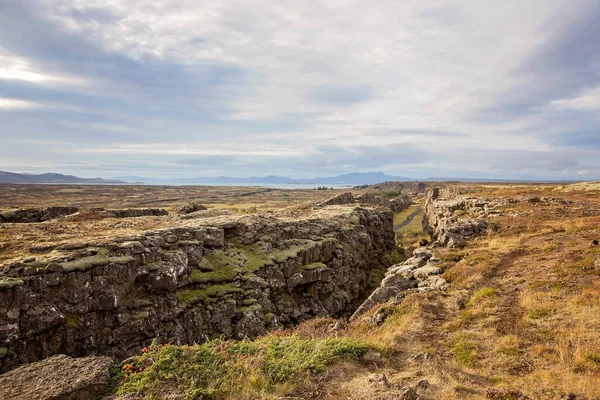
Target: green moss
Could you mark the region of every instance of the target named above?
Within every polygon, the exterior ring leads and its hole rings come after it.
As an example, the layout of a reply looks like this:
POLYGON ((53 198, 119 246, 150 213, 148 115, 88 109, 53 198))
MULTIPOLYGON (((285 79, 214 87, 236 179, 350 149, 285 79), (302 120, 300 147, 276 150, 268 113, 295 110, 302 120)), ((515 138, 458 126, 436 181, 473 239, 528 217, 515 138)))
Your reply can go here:
POLYGON ((304 270, 311 270, 321 268, 327 268, 327 265, 323 263, 317 262, 315 263, 313 263, 305 265, 303 267, 304 270))
POLYGON ((130 308, 139 308, 149 306, 153 304, 153 303, 150 299, 146 298, 134 298, 127 301, 127 306, 130 308))
POLYGON ((258 301, 257 299, 251 298, 245 298, 247 299, 243 299, 242 304, 245 306, 251 305, 257 303, 258 301))
POLYGON ((184 306, 202 301, 206 304, 214 302, 216 298, 222 297, 228 294, 240 292, 242 291, 232 283, 231 284, 221 285, 214 285, 210 286, 205 289, 191 289, 179 291, 177 297, 180 305, 184 306))
POLYGON ((7 354, 8 353, 8 349, 5 347, 0 347, 0 359, 4 358, 7 354))
POLYGON ((199 266, 202 270, 209 270, 205 272, 199 270, 193 271, 189 282, 196 283, 220 283, 233 280, 236 275, 241 274, 254 272, 273 262, 272 258, 264 254, 258 243, 251 246, 245 246, 235 247, 227 251, 216 250, 212 252, 202 259, 199 266))
POLYGON ((132 317, 133 320, 138 320, 147 318, 150 314, 149 311, 147 311, 143 310, 145 311, 140 311, 133 314, 132 317))
POLYGON ((317 242, 310 240, 305 240, 303 244, 293 245, 285 249, 277 251, 274 255, 275 260, 280 263, 287 261, 288 259, 297 257, 300 252, 310 249, 316 246, 317 242))
POLYGON ((65 315, 64 313, 65 319, 65 323, 63 324, 67 327, 72 328, 79 328, 83 326, 84 318, 82 315, 76 314, 70 314, 66 313, 65 315))
POLYGON ((243 306, 236 308, 236 310, 238 313, 242 313, 250 311, 262 310, 262 306, 260 304, 256 303, 248 306, 243 306))
MULTIPOLYGON (((159 399, 165 397, 165 388, 176 388, 178 398, 187 399, 220 399, 244 393, 248 398, 278 397, 284 394, 293 392, 294 388, 309 375, 321 373, 330 365, 341 360, 351 360, 365 353, 368 348, 362 342, 348 338, 305 338, 295 335, 290 336, 266 336, 253 341, 246 340, 235 342, 217 340, 198 345, 188 346, 168 346, 152 345, 149 352, 128 361, 137 373, 128 375, 127 379, 123 379, 116 391, 118 395, 135 394, 147 399, 159 399)), ((112 376, 119 376, 118 371, 114 371, 112 376)))
POLYGON ((89 269, 96 266, 106 265, 111 263, 120 264, 125 264, 134 260, 134 257, 130 256, 120 256, 108 257, 108 249, 102 249, 95 255, 81 258, 71 261, 60 264, 65 271, 76 271, 74 270, 83 271, 89 269))
POLYGON ((276 316, 272 313, 268 313, 264 315, 264 320, 266 325, 272 324, 271 323, 275 317, 276 316))
POLYGON ((22 279, 6 277, 7 278, 0 278, 0 290, 7 289, 17 286, 23 285, 25 283, 22 279))
POLYGON ((239 273, 243 272, 242 269, 229 266, 225 266, 209 272, 204 272, 197 270, 192 271, 192 273, 189 279, 190 283, 218 283, 230 281, 239 273))

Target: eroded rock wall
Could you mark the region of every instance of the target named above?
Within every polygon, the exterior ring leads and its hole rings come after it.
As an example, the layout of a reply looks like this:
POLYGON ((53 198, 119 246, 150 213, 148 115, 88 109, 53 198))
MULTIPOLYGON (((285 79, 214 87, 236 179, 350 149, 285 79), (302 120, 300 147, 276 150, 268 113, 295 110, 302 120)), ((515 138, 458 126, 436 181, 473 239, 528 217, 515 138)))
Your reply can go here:
POLYGON ((10 263, 0 277, 0 372, 59 353, 74 355, 101 354, 123 358, 148 345, 154 337, 164 343, 193 343, 219 336, 240 338, 261 336, 268 329, 318 316, 338 316, 351 312, 364 297, 370 271, 379 267, 382 255, 393 248, 392 213, 382 209, 336 206, 324 208, 303 219, 287 220, 263 216, 225 216, 187 221, 175 228, 152 231, 85 246, 67 253, 55 251, 38 260, 10 263))
POLYGON ((464 247, 468 238, 485 232, 487 228, 487 222, 482 218, 488 214, 492 207, 489 201, 467 196, 458 189, 453 187, 447 187, 442 189, 436 188, 428 190, 425 205, 425 217, 423 221, 423 227, 435 241, 436 245, 451 247, 464 247))

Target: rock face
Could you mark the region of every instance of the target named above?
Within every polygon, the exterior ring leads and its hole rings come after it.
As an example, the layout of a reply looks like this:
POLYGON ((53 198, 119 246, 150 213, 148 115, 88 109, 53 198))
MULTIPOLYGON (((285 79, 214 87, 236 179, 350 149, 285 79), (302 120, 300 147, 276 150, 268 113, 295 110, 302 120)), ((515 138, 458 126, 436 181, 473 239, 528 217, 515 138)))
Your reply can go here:
POLYGON ((123 358, 136 352, 156 338, 162 343, 180 344, 198 342, 221 335, 238 338, 255 337, 274 327, 294 323, 317 316, 338 316, 351 312, 364 297, 370 271, 379 267, 382 255, 393 248, 392 212, 377 208, 332 206, 324 208, 302 218, 287 219, 254 215, 230 215, 181 221, 177 227, 140 233, 135 236, 91 244, 68 252, 56 250, 32 263, 14 262, 4 266, 4 273, 0 275, 0 372, 59 353, 74 355, 101 354, 123 358))
POLYGON ((16 400, 93 400, 101 393, 108 388, 110 382, 109 367, 114 363, 110 357, 97 357, 73 358, 63 355, 58 355, 38 362, 21 367, 0 376, 0 398, 16 400))
POLYGON ((186 204, 177 210, 180 215, 184 215, 193 213, 195 212, 207 210, 207 208, 197 200, 195 200, 186 204))
POLYGON ((113 218, 127 218, 149 216, 163 216, 168 215, 167 211, 163 209, 153 208, 134 208, 130 209, 110 209, 105 211, 105 216, 113 218))
POLYGON ((395 213, 399 212, 409 207, 412 203, 411 199, 406 195, 402 194, 391 200, 383 197, 378 196, 373 192, 368 192, 356 197, 351 192, 346 192, 318 204, 317 207, 323 207, 329 205, 337 205, 357 203, 363 205, 373 205, 388 208, 395 213))
POLYGON ((433 245, 448 247, 460 248, 465 246, 468 238, 485 232, 487 228, 487 222, 480 217, 487 216, 492 205, 487 201, 462 195, 455 189, 451 187, 442 189, 434 188, 428 191, 425 206, 425 217, 423 221, 424 228, 435 241, 433 245), (478 215, 480 218, 473 217, 478 215))
POLYGON ((75 207, 49 207, 45 208, 28 208, 12 210, 7 210, 0 212, 0 223, 31 223, 42 222, 73 214, 79 211, 79 209, 75 207))
POLYGON ((352 193, 348 192, 345 192, 325 201, 322 202, 317 205, 317 207, 323 207, 331 205, 339 205, 350 204, 355 202, 355 199, 352 193))
POLYGON ((442 290, 447 288, 448 284, 446 280, 439 276, 443 271, 438 265, 441 261, 433 256, 432 252, 423 248, 418 248, 414 252, 412 257, 401 263, 388 268, 384 278, 377 289, 369 296, 367 300, 360 305, 351 317, 351 320, 355 319, 375 306, 389 301, 395 298, 396 295, 406 290, 416 290, 420 291, 431 290, 442 290))

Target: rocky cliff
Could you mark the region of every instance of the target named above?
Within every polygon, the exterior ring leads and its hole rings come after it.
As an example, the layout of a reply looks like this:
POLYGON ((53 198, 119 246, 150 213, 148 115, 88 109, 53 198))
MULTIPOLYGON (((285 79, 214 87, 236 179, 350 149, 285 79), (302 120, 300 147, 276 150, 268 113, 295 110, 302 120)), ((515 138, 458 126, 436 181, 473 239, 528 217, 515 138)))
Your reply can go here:
POLYGON ((445 290, 448 286, 446 279, 440 276, 445 271, 441 268, 442 260, 434 256, 432 249, 439 246, 452 247, 465 247, 468 239, 486 231, 488 224, 483 218, 496 213, 493 202, 485 199, 478 199, 467 196, 454 187, 449 186, 442 189, 434 188, 427 191, 423 224, 424 230, 429 233, 433 241, 427 248, 423 247, 417 248, 413 253, 412 257, 402 263, 389 267, 379 286, 357 309, 350 319, 355 319, 362 315, 375 306, 390 301, 400 301, 405 291, 445 290))
POLYGON ((0 276, 0 372, 59 353, 74 355, 101 354, 123 358, 148 345, 154 337, 163 343, 191 343, 222 335, 235 338, 256 337, 270 328, 298 322, 316 316, 340 316, 351 312, 364 298, 370 271, 379 267, 382 255, 393 248, 392 213, 388 210, 350 206, 324 207, 300 219, 259 215, 225 215, 208 218, 183 220, 176 227, 139 233, 64 250, 53 250, 42 258, 15 260, 3 266, 4 270, 0 276))
POLYGON ((423 221, 423 227, 435 241, 435 245, 450 247, 464 247, 468 238, 486 232, 487 222, 482 218, 488 215, 493 208, 489 201, 467 196, 454 187, 447 187, 442 189, 435 188, 428 190, 425 205, 425 217, 423 221))

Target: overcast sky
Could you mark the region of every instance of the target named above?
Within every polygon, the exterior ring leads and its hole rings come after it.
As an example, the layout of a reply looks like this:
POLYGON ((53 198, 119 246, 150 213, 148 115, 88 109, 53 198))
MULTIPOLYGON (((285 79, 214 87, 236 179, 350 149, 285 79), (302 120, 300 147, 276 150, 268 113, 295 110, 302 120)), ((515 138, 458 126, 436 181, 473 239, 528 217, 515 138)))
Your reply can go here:
POLYGON ((515 178, 600 179, 600 0, 393 0, 389 1, 309 0, 0 0, 0 169, 18 172, 62 172, 87 177, 146 176, 163 177, 280 175, 298 178, 375 171, 418 178, 433 176, 515 178))

